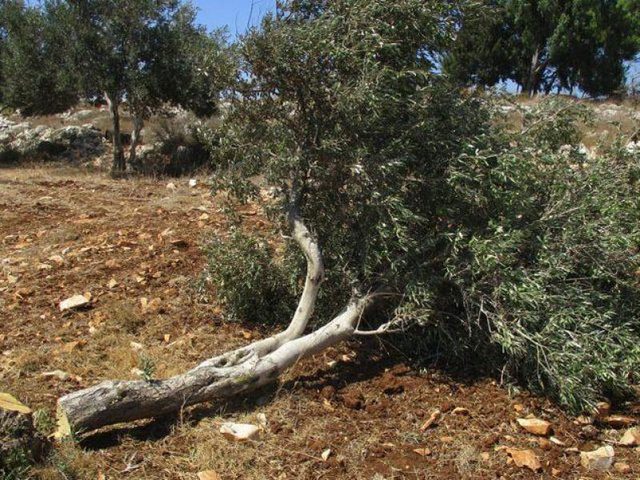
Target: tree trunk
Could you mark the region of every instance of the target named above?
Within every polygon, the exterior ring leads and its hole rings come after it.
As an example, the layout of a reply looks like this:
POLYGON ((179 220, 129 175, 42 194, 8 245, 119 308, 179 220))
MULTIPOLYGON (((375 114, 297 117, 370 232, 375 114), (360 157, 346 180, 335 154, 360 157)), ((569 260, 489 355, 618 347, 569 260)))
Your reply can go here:
POLYGON ((301 337, 313 312, 324 273, 322 257, 318 244, 293 208, 288 215, 294 238, 307 258, 307 271, 305 285, 295 313, 287 329, 273 336, 208 360, 186 373, 162 381, 106 381, 94 387, 69 394, 59 399, 58 404, 59 435, 64 436, 76 432, 91 430, 116 423, 153 417, 179 411, 183 407, 206 401, 222 398, 255 389, 277 379, 281 372, 292 365, 299 359, 316 353, 349 337, 354 331, 362 313, 372 297, 352 301, 343 312, 325 326, 310 334, 301 337))
POLYGON ((129 165, 131 165, 135 162, 136 158, 136 149, 140 141, 140 137, 141 131, 144 125, 144 121, 142 117, 134 114, 133 119, 133 128, 131 138, 130 150, 129 157, 129 165))
POLYGON ((111 172, 113 176, 119 176, 125 173, 126 168, 126 164, 122 142, 120 127, 119 105, 119 101, 116 95, 111 96, 105 92, 105 97, 112 122, 113 162, 111 172))
POLYGON ((369 300, 369 298, 352 301, 343 312, 323 327, 307 335, 289 341, 268 354, 260 356, 255 344, 208 360, 186 373, 161 381, 106 381, 94 387, 66 395, 58 400, 58 433, 62 436, 96 429, 104 426, 174 413, 187 406, 249 392, 276 380, 282 372, 300 360, 346 340, 354 333, 357 323, 369 300))
POLYGON ((529 69, 529 73, 527 81, 527 91, 530 97, 533 97, 538 90, 539 76, 539 64, 540 48, 537 46, 532 57, 531 62, 529 69))

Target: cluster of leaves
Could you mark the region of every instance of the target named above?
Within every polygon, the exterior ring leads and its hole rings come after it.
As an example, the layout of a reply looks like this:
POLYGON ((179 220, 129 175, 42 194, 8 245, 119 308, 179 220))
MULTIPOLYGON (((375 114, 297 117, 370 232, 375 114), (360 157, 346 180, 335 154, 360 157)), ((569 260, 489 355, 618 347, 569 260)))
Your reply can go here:
POLYGON ((235 229, 227 239, 215 238, 206 248, 209 263, 207 271, 209 279, 216 288, 217 297, 226 308, 229 319, 233 321, 243 321, 261 324, 273 324, 285 322, 290 318, 295 308, 295 287, 289 284, 285 269, 282 264, 276 261, 273 250, 264 239, 245 233, 240 229, 235 229))
POLYGON ((45 114, 64 110, 75 103, 78 97, 76 71, 72 66, 71 58, 64 49, 58 47, 66 41, 63 33, 58 27, 61 12, 56 4, 48 3, 41 8, 27 5, 21 0, 8 0, 0 4, 0 69, 1 73, 0 94, 3 103, 21 111, 25 115, 45 114))

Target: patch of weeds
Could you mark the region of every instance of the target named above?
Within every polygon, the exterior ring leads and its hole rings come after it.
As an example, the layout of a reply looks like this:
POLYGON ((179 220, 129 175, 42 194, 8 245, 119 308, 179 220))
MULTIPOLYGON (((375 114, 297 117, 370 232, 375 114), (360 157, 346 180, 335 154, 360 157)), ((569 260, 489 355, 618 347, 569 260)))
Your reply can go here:
POLYGON ((156 366, 155 362, 152 358, 145 354, 141 354, 139 358, 139 362, 138 369, 142 372, 141 376, 145 381, 150 382, 154 380, 154 375, 156 371, 156 366))
POLYGON ((25 450, 21 448, 16 448, 8 452, 4 458, 0 459, 0 480, 22 480, 26 478, 31 468, 31 459, 25 450))
POLYGON ((455 459, 455 463, 458 471, 461 475, 467 476, 473 472, 477 469, 478 456, 479 454, 477 450, 473 447, 468 445, 462 447, 459 452, 455 459))
POLYGON ((56 420, 52 414, 47 410, 43 409, 39 409, 34 413, 33 417, 34 425, 37 431, 44 436, 48 435, 55 430, 56 426, 56 420))

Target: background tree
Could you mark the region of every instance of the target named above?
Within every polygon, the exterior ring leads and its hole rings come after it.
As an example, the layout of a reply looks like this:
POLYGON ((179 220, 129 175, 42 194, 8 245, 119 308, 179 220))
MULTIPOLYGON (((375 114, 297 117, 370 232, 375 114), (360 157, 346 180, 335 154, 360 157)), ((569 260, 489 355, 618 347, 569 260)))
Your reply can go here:
POLYGON ((74 41, 77 67, 82 76, 81 81, 82 89, 88 96, 101 97, 107 101, 113 124, 113 173, 122 173, 127 168, 120 134, 120 107, 125 101, 131 112, 134 123, 130 153, 131 159, 135 159, 135 150, 145 118, 165 103, 183 104, 203 114, 211 114, 215 109, 220 91, 226 82, 220 82, 221 72, 229 73, 231 64, 223 54, 224 38, 220 32, 208 36, 205 29, 195 24, 195 9, 191 4, 173 0, 139 0, 131 1, 84 0, 77 2, 67 2, 71 21, 68 27, 74 41), (209 80, 205 85, 203 77, 209 80))
POLYGON ((20 111, 23 115, 46 114, 65 110, 75 103, 78 97, 76 71, 67 50, 64 46, 67 42, 66 32, 60 29, 62 11, 57 3, 47 2, 42 8, 28 5, 19 0, 10 0, 0 5, 0 43, 0 69, 2 77, 0 88, 3 103, 20 111))
POLYGON ((549 92, 554 87, 572 89, 578 87, 593 96, 611 93, 623 85, 625 77, 624 62, 633 59, 640 49, 638 34, 640 30, 640 7, 635 0, 604 1, 600 0, 546 1, 486 0, 480 5, 471 4, 463 20, 457 41, 444 60, 446 70, 461 82, 476 82, 483 85, 491 85, 504 80, 512 80, 530 95, 542 90, 549 92))

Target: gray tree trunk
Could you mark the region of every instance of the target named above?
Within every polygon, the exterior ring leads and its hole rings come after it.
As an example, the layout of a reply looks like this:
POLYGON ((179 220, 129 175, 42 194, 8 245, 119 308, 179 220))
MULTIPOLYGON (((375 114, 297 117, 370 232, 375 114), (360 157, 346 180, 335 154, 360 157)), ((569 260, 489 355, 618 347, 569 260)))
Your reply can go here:
POLYGON ((115 176, 122 175, 126 169, 126 164, 121 135, 119 109, 119 101, 117 94, 111 96, 106 92, 104 93, 112 123, 113 159, 111 173, 115 176))
POLYGON ((324 273, 322 257, 318 244, 295 211, 291 211, 289 219, 294 238, 307 258, 307 271, 304 289, 295 313, 287 329, 275 335, 207 360, 188 372, 165 380, 151 381, 106 381, 96 386, 63 396, 58 401, 58 435, 63 436, 96 429, 108 425, 174 413, 187 406, 251 391, 276 380, 282 372, 302 358, 312 355, 340 342, 354 334, 362 314, 372 297, 352 300, 344 311, 323 327, 307 335, 302 335, 312 315, 324 273))
POLYGON ((134 114, 133 119, 133 128, 131 138, 130 150, 129 157, 129 165, 131 165, 135 162, 136 158, 136 149, 140 142, 141 131, 144 125, 144 121, 142 117, 138 115, 134 114))

